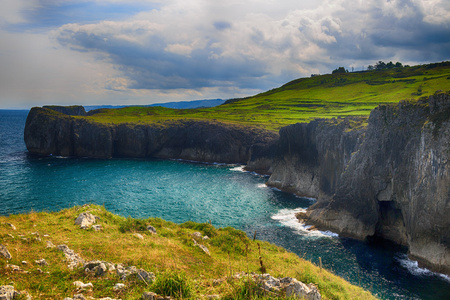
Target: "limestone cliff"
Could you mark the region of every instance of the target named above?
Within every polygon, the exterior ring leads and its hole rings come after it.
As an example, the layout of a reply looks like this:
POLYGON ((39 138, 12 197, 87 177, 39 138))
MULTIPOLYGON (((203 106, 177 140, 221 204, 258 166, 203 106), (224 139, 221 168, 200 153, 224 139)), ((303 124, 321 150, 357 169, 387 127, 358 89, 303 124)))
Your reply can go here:
POLYGON ((146 124, 125 123, 121 124, 104 124, 93 121, 87 117, 79 118, 66 114, 67 109, 59 107, 48 107, 42 108, 36 107, 31 109, 26 121, 24 137, 27 148, 30 153, 42 155, 53 155, 100 158, 125 157, 132 157, 141 158, 146 157, 182 159, 209 162, 238 163, 246 164, 251 155, 253 146, 265 149, 266 145, 279 138, 276 133, 252 127, 234 125, 213 121, 195 121, 191 120, 169 121, 164 123, 146 124))
POLYGON ((410 256, 418 260, 422 265, 443 273, 450 274, 450 168, 448 162, 450 154, 450 94, 438 93, 429 98, 418 101, 403 101, 396 105, 382 105, 372 111, 365 128, 358 130, 358 119, 332 120, 320 120, 305 124, 291 125, 281 130, 277 154, 273 161, 273 172, 267 184, 302 195, 316 197, 318 201, 307 211, 308 221, 320 228, 332 230, 346 236, 362 239, 372 236, 377 236, 408 246, 410 256))
POLYGON ((450 95, 441 93, 415 103, 403 101, 396 105, 383 105, 373 110, 370 116, 364 138, 343 169, 333 196, 329 199, 319 197, 319 202, 310 209, 310 217, 313 222, 344 234, 360 238, 376 235, 408 246, 410 255, 426 266, 441 272, 450 273, 450 169, 448 163, 450 152, 450 95))

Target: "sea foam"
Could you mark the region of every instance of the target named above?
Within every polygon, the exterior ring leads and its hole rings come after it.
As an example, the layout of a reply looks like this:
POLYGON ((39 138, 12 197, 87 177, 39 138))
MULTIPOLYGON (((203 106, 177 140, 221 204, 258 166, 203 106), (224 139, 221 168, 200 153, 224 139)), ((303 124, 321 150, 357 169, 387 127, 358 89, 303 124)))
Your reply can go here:
POLYGON ((295 215, 300 212, 306 212, 306 209, 302 208, 297 208, 293 209, 282 209, 276 214, 271 217, 273 220, 277 220, 283 225, 294 229, 294 232, 298 234, 304 236, 321 238, 319 237, 336 237, 339 235, 330 231, 308 230, 308 228, 312 227, 299 222, 295 215))
POLYGON ((433 272, 425 268, 423 268, 419 267, 418 262, 410 259, 408 258, 407 254, 403 253, 400 253, 395 256, 395 259, 399 262, 402 267, 406 269, 412 274, 416 276, 438 276, 443 279, 449 282, 450 282, 450 276, 444 274, 433 272))

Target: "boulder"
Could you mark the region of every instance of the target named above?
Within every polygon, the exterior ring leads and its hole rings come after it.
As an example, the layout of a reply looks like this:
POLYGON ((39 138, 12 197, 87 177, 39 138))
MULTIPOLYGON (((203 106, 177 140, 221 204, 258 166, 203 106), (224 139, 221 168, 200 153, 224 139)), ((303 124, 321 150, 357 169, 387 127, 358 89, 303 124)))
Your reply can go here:
POLYGON ((11 259, 12 257, 5 245, 0 244, 0 256, 5 258, 7 259, 11 259))
POLYGON ((147 226, 147 230, 148 230, 153 234, 157 234, 157 232, 155 228, 153 226, 149 225, 147 226))
POLYGON ((114 266, 112 263, 96 260, 92 261, 90 261, 84 264, 84 268, 86 273, 94 273, 96 277, 97 276, 101 276, 105 274, 110 270, 114 268, 114 266))
POLYGON ((80 225, 80 228, 83 229, 87 229, 91 226, 96 222, 96 217, 92 214, 88 212, 84 212, 80 214, 75 221, 75 225, 80 225))
POLYGON ((0 300, 12 300, 14 297, 16 292, 15 291, 13 286, 9 285, 2 285, 4 286, 0 286, 0 300))
POLYGON ((155 276, 153 272, 148 272, 145 270, 136 268, 135 266, 125 267, 121 264, 117 264, 116 269, 117 274, 120 278, 120 279, 124 281, 132 277, 134 277, 145 282, 150 284, 151 283, 155 280, 155 276))
POLYGON ((307 300, 320 300, 321 296, 317 288, 314 284, 309 284, 307 285, 293 278, 289 284, 289 285, 284 288, 286 295, 286 297, 294 297, 307 300))

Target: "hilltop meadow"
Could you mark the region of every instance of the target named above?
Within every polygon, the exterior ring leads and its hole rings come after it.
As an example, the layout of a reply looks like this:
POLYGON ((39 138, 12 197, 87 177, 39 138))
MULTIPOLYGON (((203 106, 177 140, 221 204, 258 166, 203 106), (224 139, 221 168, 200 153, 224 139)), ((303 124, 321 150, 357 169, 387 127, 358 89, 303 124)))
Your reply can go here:
POLYGON ((359 72, 349 72, 320 75, 294 80, 280 87, 248 98, 234 99, 228 100, 225 104, 210 108, 188 109, 172 109, 161 107, 129 107, 117 109, 104 109, 95 111, 94 115, 84 117, 96 122, 107 123, 163 123, 168 120, 194 119, 199 120, 213 120, 228 123, 256 126, 271 130, 278 130, 284 126, 300 122, 307 122, 317 118, 327 118, 351 116, 368 116, 373 108, 381 104, 395 103, 405 99, 416 99, 434 94, 438 90, 450 90, 450 62, 443 62, 434 64, 359 72))

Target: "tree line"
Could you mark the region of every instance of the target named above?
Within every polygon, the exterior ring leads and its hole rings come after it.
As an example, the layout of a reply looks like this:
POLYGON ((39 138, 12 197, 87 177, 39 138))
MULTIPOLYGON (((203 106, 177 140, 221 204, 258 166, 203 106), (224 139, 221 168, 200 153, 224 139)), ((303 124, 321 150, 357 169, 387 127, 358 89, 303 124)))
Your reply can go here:
MULTIPOLYGON (((368 71, 377 70, 382 70, 398 68, 409 67, 408 65, 404 65, 400 62, 396 62, 395 64, 391 61, 387 63, 386 63, 382 61, 378 61, 375 65, 369 65, 367 68, 368 71)), ((343 67, 340 67, 332 71, 332 74, 341 73, 348 73, 349 71, 343 67)))

